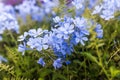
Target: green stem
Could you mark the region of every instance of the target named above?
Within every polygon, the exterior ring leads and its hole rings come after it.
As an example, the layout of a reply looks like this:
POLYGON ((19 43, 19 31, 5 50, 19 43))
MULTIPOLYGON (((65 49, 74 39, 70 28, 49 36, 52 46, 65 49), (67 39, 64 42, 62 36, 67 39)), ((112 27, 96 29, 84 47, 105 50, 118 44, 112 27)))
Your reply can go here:
POLYGON ((109 80, 110 80, 109 76, 105 68, 104 67, 103 63, 102 62, 101 57, 99 53, 98 48, 97 49, 97 54, 99 61, 99 65, 102 69, 108 79, 109 80))
POLYGON ((109 59, 107 65, 111 60, 120 50, 120 47, 115 53, 113 53, 109 59))
POLYGON ((17 42, 12 33, 10 32, 12 31, 8 31, 10 36, 13 42, 14 41, 15 42, 15 46, 17 46, 17 42))
POLYGON ((50 52, 46 50, 43 50, 43 54, 49 57, 50 59, 54 61, 54 60, 49 54, 50 52), (45 51, 46 51, 46 52, 45 53, 45 51))

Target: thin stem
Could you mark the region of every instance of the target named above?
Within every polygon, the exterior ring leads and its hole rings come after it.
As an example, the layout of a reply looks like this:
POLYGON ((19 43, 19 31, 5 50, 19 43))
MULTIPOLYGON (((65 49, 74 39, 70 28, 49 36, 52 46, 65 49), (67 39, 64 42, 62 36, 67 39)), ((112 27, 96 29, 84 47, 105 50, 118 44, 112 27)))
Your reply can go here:
POLYGON ((54 61, 54 59, 48 54, 47 53, 50 53, 49 51, 46 50, 43 50, 44 52, 43 53, 44 55, 48 56, 49 58, 54 61), (46 53, 46 52, 48 52, 46 53), (45 51, 46 51, 46 52, 45 51))
POLYGON ((97 49, 97 55, 99 60, 99 64, 98 64, 102 69, 108 79, 109 80, 110 80, 109 76, 105 68, 104 67, 103 63, 102 62, 101 57, 99 53, 98 48, 97 49))
POLYGON ((109 59, 107 65, 111 60, 120 50, 120 47, 115 53, 114 52, 112 56, 111 54, 111 57, 109 59))

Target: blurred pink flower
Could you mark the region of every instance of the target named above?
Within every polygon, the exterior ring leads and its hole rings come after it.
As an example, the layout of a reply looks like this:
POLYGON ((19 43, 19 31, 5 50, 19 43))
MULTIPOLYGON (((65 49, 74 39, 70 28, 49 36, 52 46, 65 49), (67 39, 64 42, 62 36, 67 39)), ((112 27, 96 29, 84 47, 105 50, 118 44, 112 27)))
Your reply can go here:
POLYGON ((16 5, 22 2, 24 0, 3 0, 4 3, 10 5, 16 5))

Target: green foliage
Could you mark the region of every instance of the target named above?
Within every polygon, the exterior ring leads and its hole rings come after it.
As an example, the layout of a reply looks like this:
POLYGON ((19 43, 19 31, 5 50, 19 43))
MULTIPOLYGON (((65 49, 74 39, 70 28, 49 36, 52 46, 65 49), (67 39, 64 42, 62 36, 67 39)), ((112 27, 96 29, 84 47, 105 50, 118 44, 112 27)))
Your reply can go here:
POLYGON ((7 75, 15 76, 14 71, 14 65, 12 68, 10 65, 2 64, 1 62, 0 67, 0 72, 5 71, 3 72, 7 73, 7 75))
MULTIPOLYGON (((3 80, 29 80, 31 79, 23 78, 24 77, 20 78, 16 77, 18 78, 12 77, 4 77, 3 80)), ((34 79, 33 78, 33 80, 34 80, 34 79)))

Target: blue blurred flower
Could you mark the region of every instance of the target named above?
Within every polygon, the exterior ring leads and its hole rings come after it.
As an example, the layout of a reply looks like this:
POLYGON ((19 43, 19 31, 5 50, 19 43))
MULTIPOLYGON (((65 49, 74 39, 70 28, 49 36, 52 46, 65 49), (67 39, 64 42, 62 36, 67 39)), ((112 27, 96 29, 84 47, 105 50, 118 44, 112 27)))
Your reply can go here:
POLYGON ((108 10, 103 10, 101 15, 99 16, 102 18, 106 20, 108 20, 112 18, 114 18, 114 11, 108 10))
POLYGON ((69 61, 65 61, 66 65, 72 64, 71 63, 71 61, 67 60, 69 61))
POLYGON ((15 11, 13 6, 9 5, 5 5, 5 4, 1 2, 0 5, 0 12, 5 12, 11 14, 13 16, 15 16, 15 11))
POLYGON ((95 6, 95 8, 93 12, 91 13, 94 14, 99 14, 101 11, 103 7, 102 5, 99 5, 95 6))
POLYGON ((38 62, 36 62, 44 67, 45 66, 45 62, 44 62, 43 58, 39 58, 38 62))
POLYGON ((5 12, 1 12, 0 15, 0 29, 1 27, 0 31, 1 35, 5 30, 11 30, 16 32, 19 33, 19 26, 17 21, 16 18, 15 18, 10 14, 5 12))
POLYGON ((102 38, 103 36, 103 29, 100 29, 103 27, 99 24, 97 24, 95 28, 95 32, 97 33, 97 38, 102 38))
POLYGON ((0 55, 0 63, 2 63, 2 61, 7 62, 7 59, 0 55))
POLYGON ((84 0, 73 0, 72 3, 76 8, 76 9, 80 9, 83 8, 84 4, 83 6, 84 0))
POLYGON ((109 20, 113 18, 114 18, 114 14, 118 11, 120 10, 120 0, 103 0, 102 3, 101 3, 94 8, 96 9, 94 9, 92 14, 99 14, 101 18, 106 19, 104 20, 109 20))
POLYGON ((62 66, 62 62, 61 58, 57 58, 59 59, 54 60, 53 65, 55 69, 61 68, 62 66))
POLYGON ((22 20, 26 21, 26 17, 27 15, 31 15, 31 16, 36 14, 41 12, 39 12, 40 9, 41 8, 35 5, 36 4, 36 0, 25 0, 21 3, 23 4, 16 5, 15 8, 19 13, 19 15, 24 19, 22 20))
POLYGON ((90 9, 95 8, 93 7, 97 4, 98 0, 89 0, 89 5, 88 6, 90 9))
POLYGON ((18 12, 18 16, 22 17, 22 18, 26 23, 26 18, 28 15, 31 16, 31 19, 36 21, 40 21, 46 18, 49 19, 49 18, 45 16, 51 15, 55 15, 55 12, 52 10, 53 8, 58 6, 59 4, 59 0, 45 0, 41 1, 44 2, 40 4, 42 5, 37 5, 40 3, 37 3, 37 0, 22 0, 24 1, 20 4, 15 6, 15 10, 19 11, 18 12))
POLYGON ((54 10, 52 10, 54 7, 58 7, 59 5, 59 0, 39 0, 42 1, 42 7, 44 10, 45 14, 48 14, 52 12, 54 10))

